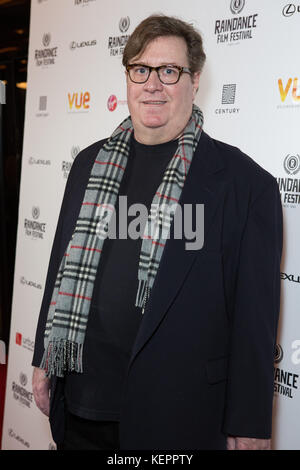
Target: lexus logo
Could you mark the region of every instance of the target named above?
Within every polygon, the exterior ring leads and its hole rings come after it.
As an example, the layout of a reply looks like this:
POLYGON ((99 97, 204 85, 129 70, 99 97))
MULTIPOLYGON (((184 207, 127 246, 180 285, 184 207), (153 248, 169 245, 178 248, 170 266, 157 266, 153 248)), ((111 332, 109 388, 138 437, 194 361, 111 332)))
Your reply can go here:
POLYGON ((289 17, 293 15, 295 13, 297 9, 295 5, 290 3, 286 5, 285 6, 282 12, 285 17, 289 17))
POLYGON ((230 8, 232 13, 235 14, 239 14, 243 9, 245 5, 245 0, 231 0, 230 8))

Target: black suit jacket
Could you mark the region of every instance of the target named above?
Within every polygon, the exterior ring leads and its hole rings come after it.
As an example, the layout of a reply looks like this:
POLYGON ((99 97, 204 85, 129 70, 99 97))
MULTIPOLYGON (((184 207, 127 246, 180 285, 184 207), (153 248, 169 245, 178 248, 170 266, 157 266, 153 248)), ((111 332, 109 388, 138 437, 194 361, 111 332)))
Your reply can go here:
MULTIPOLYGON (((271 434, 273 385, 273 362, 280 301, 280 263, 282 247, 282 214, 279 190, 275 178, 238 149, 212 139, 203 132, 192 162, 180 199, 180 204, 204 204, 204 246, 200 251, 185 250, 186 239, 171 239, 167 241, 154 284, 133 348, 127 375, 120 421, 120 440, 122 449, 225 449, 227 435, 261 438, 269 438, 271 434)), ((66 187, 51 256, 44 295, 37 330, 33 365, 39 366, 43 352, 43 331, 58 266, 74 229, 87 182, 95 158, 104 141, 100 141, 82 151, 74 161, 66 187)), ((63 434, 64 404, 62 380, 53 379, 50 420, 54 440, 61 441, 63 434)))

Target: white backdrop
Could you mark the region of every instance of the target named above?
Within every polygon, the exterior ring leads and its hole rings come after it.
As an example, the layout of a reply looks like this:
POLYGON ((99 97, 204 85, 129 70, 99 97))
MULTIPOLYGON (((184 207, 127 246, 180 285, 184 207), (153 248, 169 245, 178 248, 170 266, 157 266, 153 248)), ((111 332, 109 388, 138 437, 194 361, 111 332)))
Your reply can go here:
MULTIPOLYGON (((300 220, 300 146, 299 139, 300 107, 299 44, 300 4, 287 4, 286 0, 176 0, 153 0, 149 2, 141 0, 32 0, 29 52, 28 80, 14 288, 4 424, 2 445, 4 449, 54 449, 47 419, 37 409, 33 400, 31 383, 32 369, 31 364, 36 324, 42 298, 49 257, 66 180, 75 155, 86 146, 109 135, 121 120, 128 115, 124 72, 121 62, 122 51, 128 37, 139 22, 148 15, 157 12, 178 16, 194 25, 202 32, 207 59, 196 102, 204 110, 206 131, 213 137, 239 147, 277 178, 282 197, 285 227, 285 244, 282 265, 282 308, 274 370, 275 382, 273 449, 300 449, 300 393, 299 386, 300 358, 300 252, 299 248, 300 220)), ((249 389, 256 385, 249 376, 249 389)))

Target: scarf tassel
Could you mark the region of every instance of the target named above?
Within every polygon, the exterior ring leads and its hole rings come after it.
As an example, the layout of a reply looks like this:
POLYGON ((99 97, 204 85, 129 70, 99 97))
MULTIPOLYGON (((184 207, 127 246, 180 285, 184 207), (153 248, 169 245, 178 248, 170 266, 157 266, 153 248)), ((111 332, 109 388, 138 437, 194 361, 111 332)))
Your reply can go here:
POLYGON ((44 352, 43 358, 40 367, 45 370, 45 375, 49 377, 54 374, 58 377, 64 377, 66 372, 75 372, 82 373, 83 371, 82 365, 83 345, 78 343, 63 339, 53 341, 49 342, 47 349, 44 352))
POLYGON ((147 301, 149 299, 151 290, 149 286, 147 281, 143 280, 139 280, 136 299, 135 306, 142 308, 142 314, 144 313, 147 301))

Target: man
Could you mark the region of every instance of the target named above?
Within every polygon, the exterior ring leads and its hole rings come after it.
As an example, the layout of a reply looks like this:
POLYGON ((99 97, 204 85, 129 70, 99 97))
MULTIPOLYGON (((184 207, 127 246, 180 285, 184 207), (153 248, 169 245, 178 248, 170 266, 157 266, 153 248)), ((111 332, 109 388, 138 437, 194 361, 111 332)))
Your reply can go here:
POLYGON ((74 163, 67 183, 52 251, 36 337, 33 383, 34 396, 38 406, 49 418, 54 439, 62 449, 227 449, 270 449, 273 384, 273 362, 279 307, 282 218, 280 198, 276 180, 252 160, 235 148, 211 139, 202 129, 202 112, 193 104, 205 58, 200 36, 191 25, 172 17, 152 16, 142 22, 131 35, 124 52, 123 61, 126 71, 128 105, 131 117, 123 122, 108 140, 97 142, 79 154, 74 163), (163 203, 176 203, 183 211, 192 204, 194 208, 204 205, 204 245, 187 248, 187 233, 178 238, 174 234, 174 219, 161 210, 157 235, 150 231, 154 208, 163 208, 163 203), (114 211, 121 214, 123 206, 121 196, 126 196, 128 208, 139 202, 151 213, 142 229, 140 238, 107 236, 114 211), (164 228, 170 237, 162 236, 164 228), (52 402, 49 408, 49 388, 52 402))

